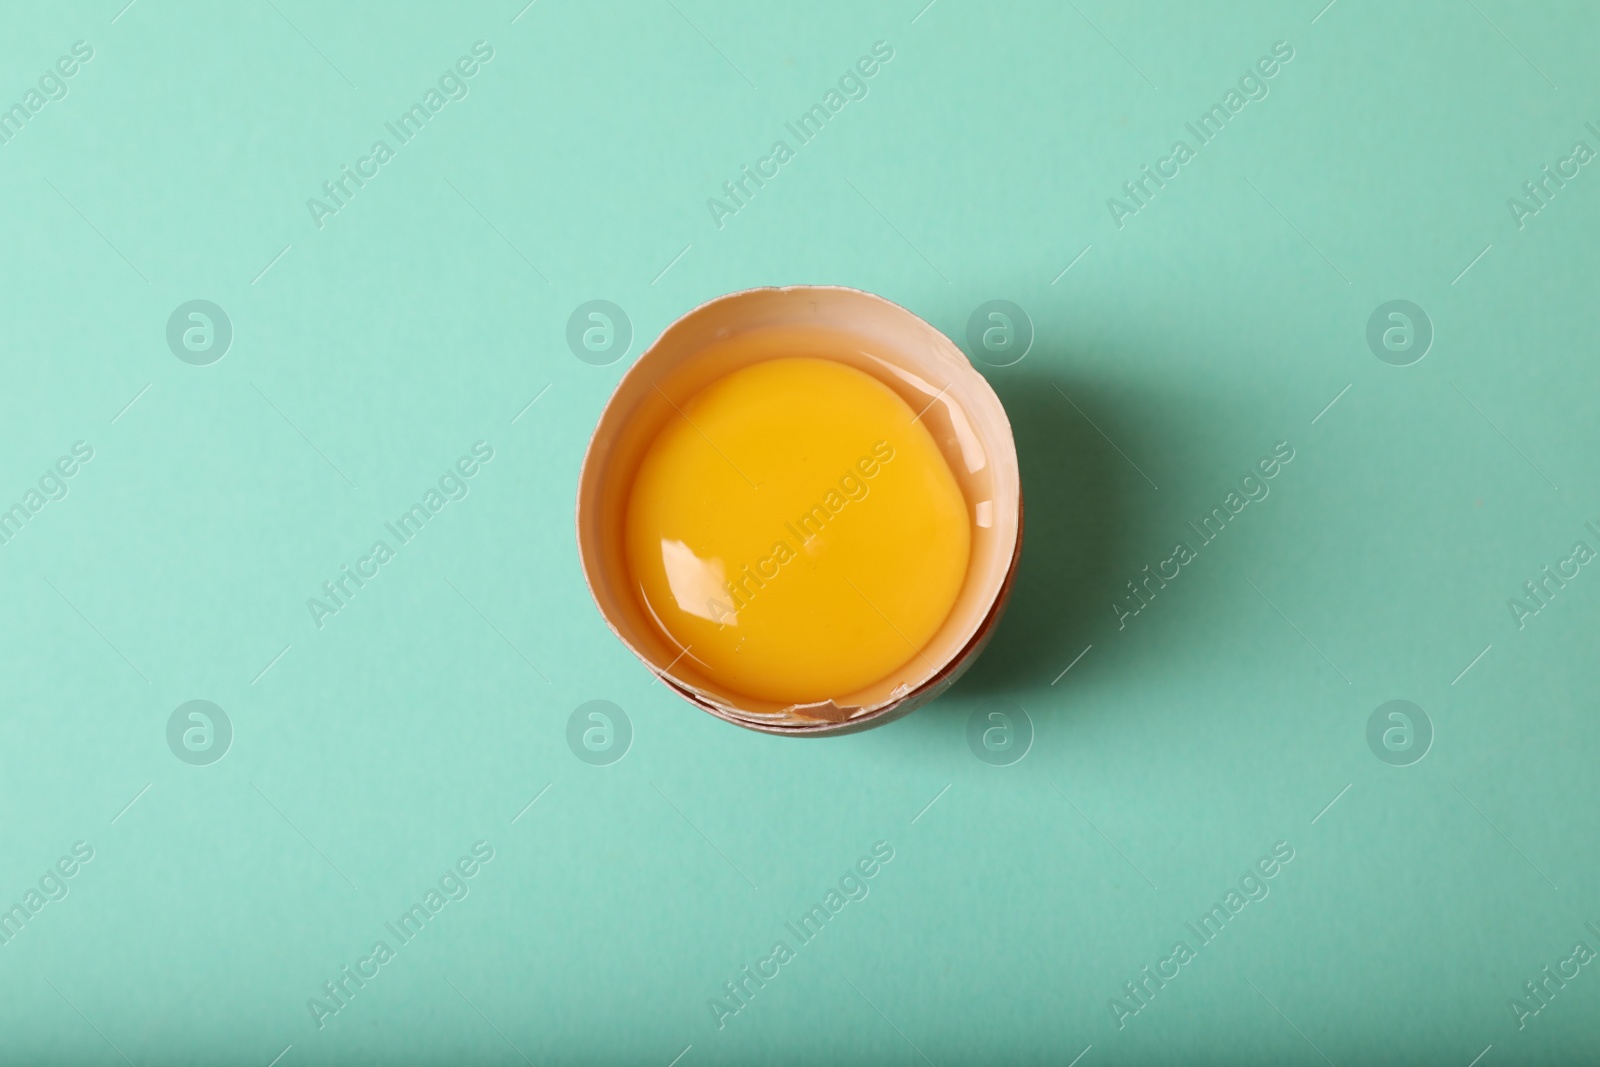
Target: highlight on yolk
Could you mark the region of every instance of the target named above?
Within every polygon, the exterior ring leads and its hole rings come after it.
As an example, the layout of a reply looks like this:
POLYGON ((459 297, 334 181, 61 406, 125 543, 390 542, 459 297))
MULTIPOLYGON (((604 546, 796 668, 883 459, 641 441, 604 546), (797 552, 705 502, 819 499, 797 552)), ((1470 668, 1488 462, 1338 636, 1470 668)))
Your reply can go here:
POLYGON ((966 578, 972 533, 963 494, 932 437, 903 399, 878 379, 843 363, 821 358, 777 358, 745 367, 715 381, 677 407, 644 454, 633 483, 625 520, 625 550, 635 585, 655 620, 703 673, 734 692, 785 704, 813 703, 848 695, 909 665, 907 676, 925 669, 920 650, 944 622, 966 578))

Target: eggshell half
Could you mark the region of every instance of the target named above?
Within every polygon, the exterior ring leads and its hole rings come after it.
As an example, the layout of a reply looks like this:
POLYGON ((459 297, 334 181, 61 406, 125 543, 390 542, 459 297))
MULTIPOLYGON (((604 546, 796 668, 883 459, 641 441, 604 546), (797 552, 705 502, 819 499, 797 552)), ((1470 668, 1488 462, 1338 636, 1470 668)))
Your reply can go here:
POLYGON ((992 636, 1013 584, 1021 547, 1022 499, 1016 452, 1009 420, 996 394, 954 343, 915 314, 875 294, 832 285, 749 289, 712 299, 672 322, 625 374, 601 414, 582 463, 577 503, 577 540, 585 580, 609 628, 668 688, 699 708, 737 725, 769 733, 814 736, 848 733, 886 723, 938 697, 971 665, 992 636), (910 681, 884 680, 821 704, 782 705, 731 691, 700 671, 653 621, 637 592, 631 588, 622 535, 629 493, 640 459, 666 421, 678 413, 666 396, 684 397, 760 358, 706 357, 708 347, 737 333, 773 329, 814 329, 829 336, 827 355, 872 374, 902 396, 932 434, 968 502, 973 537, 967 577, 945 622, 923 647, 910 681), (859 349, 837 344, 840 334, 861 340, 859 349))

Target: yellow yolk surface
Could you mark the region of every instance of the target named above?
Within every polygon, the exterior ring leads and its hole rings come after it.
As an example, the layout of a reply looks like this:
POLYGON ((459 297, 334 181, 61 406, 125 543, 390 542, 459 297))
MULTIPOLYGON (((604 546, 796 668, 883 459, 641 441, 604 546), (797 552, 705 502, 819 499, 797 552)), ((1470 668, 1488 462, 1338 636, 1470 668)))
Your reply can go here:
POLYGON ((920 650, 946 619, 966 576, 972 533, 964 497, 933 438, 904 400, 874 377, 837 361, 815 358, 781 358, 750 365, 713 382, 690 399, 671 398, 676 410, 647 449, 635 477, 625 521, 625 547, 635 587, 671 640, 707 676, 738 693, 786 704, 817 702, 846 695, 904 669, 907 678, 930 667, 920 650))

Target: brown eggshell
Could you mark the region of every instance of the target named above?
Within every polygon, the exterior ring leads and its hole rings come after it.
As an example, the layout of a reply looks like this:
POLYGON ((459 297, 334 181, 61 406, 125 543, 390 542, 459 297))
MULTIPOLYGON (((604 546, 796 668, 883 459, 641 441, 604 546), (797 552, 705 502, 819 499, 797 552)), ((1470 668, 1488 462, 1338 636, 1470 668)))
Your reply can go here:
POLYGON ((672 322, 624 375, 600 416, 582 463, 577 503, 577 539, 585 580, 608 627, 666 686, 690 703, 736 725, 769 733, 808 736, 848 733, 886 723, 938 697, 970 666, 992 635, 1012 586, 1021 546, 1022 500, 1016 453, 1009 420, 996 395, 955 344, 913 313, 879 296, 835 285, 748 289, 713 299, 672 322), (666 421, 678 412, 666 396, 687 397, 760 356, 739 363, 704 355, 709 346, 736 334, 774 329, 815 331, 827 356, 857 367, 895 390, 919 416, 941 450, 968 503, 973 538, 967 575, 950 613, 909 669, 819 705, 783 705, 734 692, 700 672, 652 619, 631 581, 622 538, 628 496, 639 461, 666 421))

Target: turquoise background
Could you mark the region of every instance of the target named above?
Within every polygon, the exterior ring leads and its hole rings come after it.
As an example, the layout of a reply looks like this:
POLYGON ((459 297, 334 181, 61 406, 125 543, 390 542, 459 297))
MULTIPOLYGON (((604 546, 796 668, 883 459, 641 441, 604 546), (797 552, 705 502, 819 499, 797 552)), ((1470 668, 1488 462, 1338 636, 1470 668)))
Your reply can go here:
POLYGON ((1586 965, 1520 1027, 1511 1000, 1600 926, 1595 770, 1600 574, 1586 566, 1521 628, 1507 602, 1600 525, 1596 271, 1600 173, 1587 165, 1520 227, 1506 202, 1600 123, 1600 22, 1589 4, 1174 3, 717 5, 709 2, 351 5, 89 0, 0 12, 0 105, 10 106, 81 39, 94 55, 0 152, 0 508, 17 503, 77 440, 95 454, 0 550, 0 904, 17 901, 79 840, 95 854, 0 950, 0 1060, 9 1063, 728 1063, 1484 1063, 1572 1062, 1597 1047, 1600 973, 1586 965), (677 701, 608 633, 581 581, 571 521, 578 465, 599 411, 628 363, 675 317, 711 296, 753 285, 857 285, 905 305, 963 344, 971 311, 992 298, 1023 307, 1035 334, 1026 359, 983 370, 1013 416, 1029 512, 1018 588, 990 650, 946 697, 884 729, 809 743, 743 732, 677 701), (479 440, 495 452, 455 500, 319 630, 305 605, 479 440), (321 229, 305 205, 480 39, 494 58, 321 229), (720 229, 706 204, 880 40, 894 58, 720 229), (1294 58, 1121 229, 1106 205, 1280 40, 1294 58), (480 840, 495 858, 320 1029, 307 1005, 480 840), (1295 859, 1121 1029, 1109 1004, 1280 841, 1295 859), (1141 614, 1118 622, 1117 599, 1281 440, 1295 459, 1141 614), (720 1030, 709 1004, 881 840, 895 857, 720 1030), (1426 759, 1392 767, 1367 746, 1368 716, 1392 698, 1420 705, 1435 731, 1426 759), (1417 302, 1435 331, 1422 361, 1393 367, 1367 347, 1367 318, 1391 298, 1417 302), (624 359, 596 367, 568 350, 567 317, 592 298, 625 308, 634 336, 624 359), (225 759, 193 767, 167 747, 168 717, 192 698, 224 708, 235 732, 225 759), (624 708, 634 736, 620 763, 582 763, 565 741, 573 709, 599 698, 624 708), (194 298, 225 309, 234 338, 220 361, 191 366, 167 347, 168 316, 194 298), (1035 735, 1023 760, 992 767, 968 749, 967 724, 997 699, 1022 709, 1035 735))

